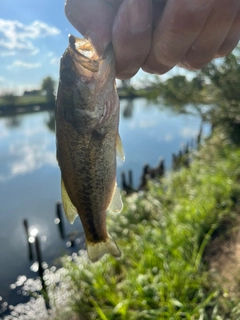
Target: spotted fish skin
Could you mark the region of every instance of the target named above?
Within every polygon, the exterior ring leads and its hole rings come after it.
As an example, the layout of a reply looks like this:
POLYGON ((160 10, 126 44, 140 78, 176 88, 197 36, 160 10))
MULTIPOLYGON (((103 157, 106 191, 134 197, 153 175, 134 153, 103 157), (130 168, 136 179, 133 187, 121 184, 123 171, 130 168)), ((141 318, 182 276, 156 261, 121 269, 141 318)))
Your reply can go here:
POLYGON ((62 195, 64 210, 69 220, 72 224, 78 212, 85 232, 87 248, 89 257, 92 261, 96 261, 107 252, 116 257, 120 257, 121 253, 117 246, 107 232, 106 223, 106 211, 113 206, 116 212, 122 211, 122 204, 119 193, 116 187, 116 149, 119 142, 118 128, 119 122, 119 101, 115 86, 115 66, 113 50, 109 47, 102 58, 97 57, 89 41, 69 36, 69 45, 61 58, 59 87, 56 102, 56 126, 57 156, 62 178, 62 195))

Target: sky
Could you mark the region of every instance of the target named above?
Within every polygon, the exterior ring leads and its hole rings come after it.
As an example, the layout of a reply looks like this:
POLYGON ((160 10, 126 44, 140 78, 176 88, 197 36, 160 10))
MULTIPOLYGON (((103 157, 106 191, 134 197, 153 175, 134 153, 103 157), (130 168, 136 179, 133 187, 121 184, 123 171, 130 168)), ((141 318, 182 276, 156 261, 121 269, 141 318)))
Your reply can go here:
POLYGON ((81 35, 74 29, 68 21, 64 13, 64 0, 23 0, 19 1, 13 0, 0 0, 0 94, 12 91, 13 92, 20 93, 26 90, 36 89, 40 87, 42 81, 45 77, 50 76, 56 80, 58 79, 59 67, 60 58, 68 44, 68 34, 71 33, 77 36, 81 35))
MULTIPOLYGON (((42 80, 46 77, 51 76, 57 83, 59 75, 59 66, 60 58, 67 47, 68 43, 68 34, 73 34, 82 37, 79 33, 68 21, 64 13, 64 4, 65 0, 23 0, 19 1, 13 0, 0 0, 0 95, 7 93, 21 94, 26 90, 37 89, 41 87, 42 80)), ((146 73, 140 71, 137 76, 133 78, 132 84, 136 86, 146 81, 146 73)), ((175 68, 160 78, 164 80, 170 76, 177 74, 189 75, 184 69, 175 68)), ((151 75, 147 78, 151 81, 151 75)))

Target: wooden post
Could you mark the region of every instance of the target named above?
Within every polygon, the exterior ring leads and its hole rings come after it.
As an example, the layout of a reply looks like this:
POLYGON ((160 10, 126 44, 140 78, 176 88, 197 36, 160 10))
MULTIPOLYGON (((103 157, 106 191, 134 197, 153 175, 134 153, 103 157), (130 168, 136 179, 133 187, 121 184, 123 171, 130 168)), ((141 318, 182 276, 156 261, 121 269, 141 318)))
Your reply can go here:
POLYGON ((128 172, 129 184, 129 188, 132 188, 133 190, 133 174, 132 170, 129 170, 128 172))
POLYGON ((60 235, 62 239, 65 239, 65 237, 64 222, 63 217, 62 206, 61 202, 58 201, 56 204, 56 215, 58 220, 59 218, 58 226, 60 235))
POLYGON ((165 163, 163 158, 160 163, 159 169, 159 173, 160 177, 163 177, 165 174, 165 163))
POLYGON ((32 261, 33 261, 33 254, 32 243, 29 242, 29 235, 28 220, 26 219, 24 219, 23 222, 24 227, 27 239, 28 246, 28 250, 29 260, 32 261))
POLYGON ((37 259, 39 266, 38 273, 40 277, 42 285, 42 291, 45 302, 46 309, 50 309, 49 296, 48 298, 47 287, 43 276, 44 274, 44 270, 42 266, 42 262, 43 263, 41 250, 40 243, 38 236, 36 236, 35 239, 35 247, 36 251, 37 259))

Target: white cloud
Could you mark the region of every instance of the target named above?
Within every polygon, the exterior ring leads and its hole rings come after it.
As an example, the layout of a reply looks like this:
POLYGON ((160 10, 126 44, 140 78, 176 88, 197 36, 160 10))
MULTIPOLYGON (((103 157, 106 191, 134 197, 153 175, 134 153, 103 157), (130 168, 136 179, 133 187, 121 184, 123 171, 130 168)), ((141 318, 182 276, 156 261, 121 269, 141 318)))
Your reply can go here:
POLYGON ((15 20, 8 20, 0 19, 0 55, 4 56, 9 55, 13 55, 20 51, 21 52, 26 52, 30 54, 35 54, 40 50, 34 45, 33 41, 36 39, 41 38, 48 36, 52 36, 60 34, 60 30, 41 21, 36 20, 30 24, 26 25, 19 21, 15 20))
POLYGON ((54 53, 50 51, 50 52, 47 53, 47 55, 50 59, 50 64, 55 65, 57 65, 58 66, 60 62, 60 57, 55 55, 54 53))
MULTIPOLYGON (((9 144, 6 153, 6 159, 10 159, 5 170, 1 168, 0 173, 0 181, 6 181, 13 178, 18 175, 26 174, 37 170, 41 168, 45 165, 50 165, 57 168, 56 154, 55 150, 52 146, 52 141, 47 137, 41 138, 41 143, 39 143, 38 137, 45 131, 39 128, 35 128, 30 130, 26 129, 24 132, 24 136, 21 140, 17 140, 9 144)), ((7 138, 8 132, 5 132, 5 139, 7 138)), ((1 162, 3 159, 0 155, 1 162)))
POLYGON ((47 53, 47 56, 51 58, 52 57, 54 56, 54 53, 50 51, 50 52, 47 53))
POLYGON ((11 174, 9 175, 13 176, 21 174, 25 174, 29 172, 34 171, 42 167, 43 165, 48 164, 53 166, 57 166, 55 152, 46 150, 48 145, 46 144, 48 143, 43 143, 40 149, 38 145, 29 146, 31 145, 22 145, 21 149, 19 151, 16 145, 10 145, 13 157, 16 156, 20 158, 12 163, 11 170, 11 174))
POLYGON ((167 142, 169 142, 173 140, 173 135, 171 134, 167 134, 165 135, 163 140, 167 142))
POLYGON ((152 120, 140 120, 139 123, 139 127, 143 129, 146 129, 156 126, 157 122, 158 121, 152 120))
POLYGON ((181 137, 186 138, 197 136, 197 135, 199 131, 199 129, 198 128, 186 127, 182 129, 181 130, 179 134, 181 137))
POLYGON ((12 64, 7 66, 6 68, 9 69, 11 69, 16 67, 20 67, 30 69, 34 68, 38 68, 42 65, 39 63, 31 63, 19 60, 15 60, 12 64))
POLYGON ((50 60, 50 64, 55 65, 57 65, 58 66, 60 62, 60 58, 58 57, 54 57, 50 60))

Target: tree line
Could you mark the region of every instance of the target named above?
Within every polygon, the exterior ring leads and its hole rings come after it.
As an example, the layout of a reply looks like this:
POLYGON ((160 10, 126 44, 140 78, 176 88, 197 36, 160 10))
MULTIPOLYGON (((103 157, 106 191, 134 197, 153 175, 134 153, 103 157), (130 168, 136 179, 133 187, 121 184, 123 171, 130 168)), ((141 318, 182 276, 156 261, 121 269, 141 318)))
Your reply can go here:
POLYGON ((148 98, 162 103, 178 113, 184 113, 195 112, 202 117, 202 121, 207 121, 211 123, 213 128, 217 126, 229 134, 233 140, 240 143, 240 62, 239 54, 240 46, 234 52, 223 58, 214 60, 201 70, 195 73, 195 77, 189 80, 183 75, 178 75, 168 79, 164 82, 161 82, 158 77, 152 84, 152 90, 146 94, 148 98))
MULTIPOLYGON (((54 93, 56 84, 55 79, 54 81, 52 77, 49 76, 45 78, 42 81, 40 89, 36 90, 29 91, 27 92, 29 96, 33 96, 37 97, 41 96, 45 97, 44 101, 49 105, 53 105, 55 102, 55 97, 54 93)), ((13 92, 7 92, 1 95, 1 104, 3 104, 9 106, 14 106, 17 102, 20 97, 18 96, 13 92)))

